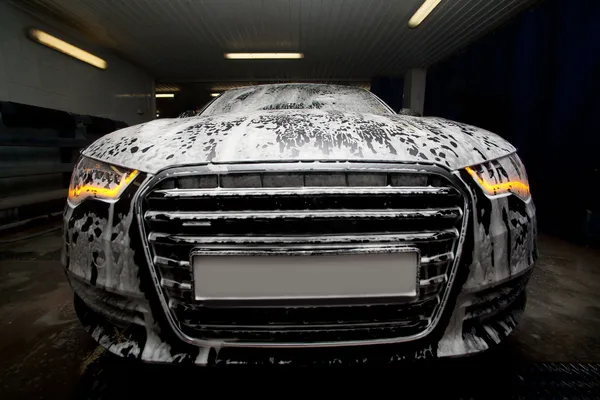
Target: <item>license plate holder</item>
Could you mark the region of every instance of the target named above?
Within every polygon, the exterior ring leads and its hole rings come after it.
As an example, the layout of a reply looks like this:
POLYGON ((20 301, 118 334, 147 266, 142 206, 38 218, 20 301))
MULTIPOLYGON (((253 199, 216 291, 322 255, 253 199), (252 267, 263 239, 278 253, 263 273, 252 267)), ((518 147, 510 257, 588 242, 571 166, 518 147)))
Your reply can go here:
POLYGON ((190 255, 190 262, 193 272, 194 297, 198 301, 212 302, 249 301, 288 301, 341 300, 358 299, 362 300, 393 299, 410 302, 418 297, 420 256, 419 248, 400 246, 387 246, 385 247, 339 249, 335 248, 311 250, 293 248, 277 249, 227 249, 195 248, 190 255))

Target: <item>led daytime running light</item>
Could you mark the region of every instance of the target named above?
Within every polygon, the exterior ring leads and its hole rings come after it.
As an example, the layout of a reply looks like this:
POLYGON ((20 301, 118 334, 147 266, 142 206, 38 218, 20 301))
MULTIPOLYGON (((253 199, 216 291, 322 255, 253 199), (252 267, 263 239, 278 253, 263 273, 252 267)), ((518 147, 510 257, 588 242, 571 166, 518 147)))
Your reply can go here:
POLYGON ((530 189, 529 185, 519 181, 513 181, 505 182, 497 184, 490 184, 481 178, 479 176, 472 168, 466 166, 466 170, 480 185, 480 186, 490 194, 496 195, 497 193, 512 192, 513 188, 517 189, 518 188, 530 194, 530 189))
POLYGON ((68 195, 70 199, 76 198, 80 196, 82 192, 87 192, 99 196, 97 195, 107 198, 115 198, 119 195, 120 191, 130 183, 140 172, 136 170, 134 170, 124 176, 119 184, 112 188, 107 188, 99 187, 92 185, 86 185, 69 189, 68 195))

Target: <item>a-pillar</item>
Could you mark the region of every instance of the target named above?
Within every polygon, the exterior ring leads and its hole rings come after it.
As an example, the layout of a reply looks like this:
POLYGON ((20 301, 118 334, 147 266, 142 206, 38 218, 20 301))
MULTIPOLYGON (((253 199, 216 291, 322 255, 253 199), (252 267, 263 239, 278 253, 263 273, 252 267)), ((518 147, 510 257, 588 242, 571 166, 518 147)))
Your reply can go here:
POLYGON ((426 69, 422 68, 414 68, 407 71, 404 78, 403 108, 407 108, 422 115, 424 109, 426 74, 426 69))

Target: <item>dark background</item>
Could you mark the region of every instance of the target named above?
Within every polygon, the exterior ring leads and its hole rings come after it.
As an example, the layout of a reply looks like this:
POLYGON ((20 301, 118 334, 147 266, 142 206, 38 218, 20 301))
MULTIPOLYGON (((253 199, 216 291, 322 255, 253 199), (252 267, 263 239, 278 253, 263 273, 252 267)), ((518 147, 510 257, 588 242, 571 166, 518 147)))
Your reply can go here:
MULTIPOLYGON (((546 0, 527 10, 502 27, 488 34, 461 52, 427 69, 427 78, 424 114, 448 118, 475 125, 499 134, 515 145, 528 171, 531 189, 538 212, 538 223, 541 230, 578 242, 600 244, 599 163, 600 127, 597 122, 600 110, 600 2, 581 0, 570 1, 546 0)), ((401 83, 381 76, 372 81, 372 90, 397 110, 401 105, 401 83)))

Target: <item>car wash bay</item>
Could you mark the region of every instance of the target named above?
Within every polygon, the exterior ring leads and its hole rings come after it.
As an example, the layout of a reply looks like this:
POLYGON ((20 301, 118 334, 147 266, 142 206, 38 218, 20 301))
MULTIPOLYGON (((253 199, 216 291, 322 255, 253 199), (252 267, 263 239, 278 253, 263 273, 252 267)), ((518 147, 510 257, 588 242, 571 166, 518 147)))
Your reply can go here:
POLYGON ((136 2, 35 0, 29 2, 13 1, 0 3, 0 385, 0 397, 119 397, 132 382, 140 386, 150 377, 164 379, 164 374, 183 388, 196 373, 158 366, 131 365, 108 354, 87 335, 74 315, 71 292, 60 263, 61 237, 60 215, 66 196, 70 173, 80 149, 105 134, 120 128, 201 108, 215 96, 232 87, 271 82, 327 82, 368 88, 397 111, 406 108, 425 115, 444 117, 488 129, 513 142, 525 164, 538 213, 540 255, 528 289, 528 305, 522 323, 501 350, 476 358, 475 365, 504 365, 536 383, 553 373, 553 380, 575 388, 574 382, 598 379, 597 366, 577 364, 600 362, 600 207, 596 194, 600 176, 598 172, 596 111, 600 106, 598 98, 599 31, 593 28, 600 11, 597 2, 509 1, 443 0, 419 26, 408 28, 409 20, 423 1, 260 1, 136 2), (33 28, 74 45, 106 62, 93 65, 43 45, 33 28), (223 54, 241 52, 302 53, 302 59, 231 60, 223 54), (555 371, 549 362, 567 363, 555 371))

